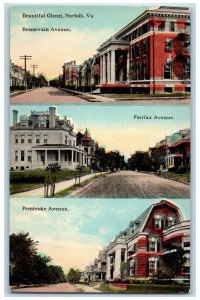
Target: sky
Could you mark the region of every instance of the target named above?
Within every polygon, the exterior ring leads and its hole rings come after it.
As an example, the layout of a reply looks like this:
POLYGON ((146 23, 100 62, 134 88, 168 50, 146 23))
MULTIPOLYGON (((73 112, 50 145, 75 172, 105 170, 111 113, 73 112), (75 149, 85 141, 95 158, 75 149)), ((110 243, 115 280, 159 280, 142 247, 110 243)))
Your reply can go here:
POLYGON ((55 78, 62 73, 62 67, 64 63, 72 60, 76 60, 77 64, 81 64, 87 59, 93 56, 100 45, 146 10, 149 6, 133 6, 115 5, 111 6, 105 5, 87 5, 83 6, 79 5, 30 5, 10 5, 10 57, 14 63, 19 65, 24 66, 23 60, 19 60, 19 56, 28 55, 32 56, 31 60, 27 62, 27 69, 33 71, 29 67, 34 64, 38 66, 36 73, 43 73, 49 79, 55 78), (47 31, 42 32, 22 31, 22 27, 29 28, 66 28, 72 30, 63 32, 47 31), (31 18, 23 17, 23 14, 30 15, 45 14, 45 18, 31 18), (82 14, 85 18, 73 18, 69 17, 65 18, 65 14, 82 14), (58 15, 62 14, 64 18, 58 18, 52 17, 48 18, 49 14, 58 15))
MULTIPOLYGON (((53 264, 61 265, 66 272, 72 267, 84 270, 86 265, 92 263, 99 252, 103 247, 108 246, 109 242, 115 239, 116 235, 127 227, 130 221, 134 220, 148 207, 153 203, 158 202, 163 199, 86 199, 82 198, 64 199, 34 199, 26 198, 21 199, 10 198, 10 234, 22 232, 26 233, 29 232, 30 237, 35 241, 39 241, 38 252, 50 256, 53 264), (35 211, 23 210, 23 207, 34 207, 47 207, 68 208, 68 212, 44 211, 35 211)), ((190 220, 190 199, 176 199, 172 201, 181 208, 185 219, 190 220)))
MULTIPOLYGON (((171 105, 167 106, 159 105, 149 106, 125 105, 105 105, 101 104, 97 105, 57 105, 57 113, 62 119, 65 116, 73 122, 75 127, 75 132, 80 131, 83 133, 87 127, 92 137, 101 146, 105 147, 107 151, 117 150, 127 158, 137 151, 147 151, 149 147, 153 147, 166 136, 174 133, 182 129, 190 128, 190 107, 187 105, 171 105), (157 116, 167 116, 174 118, 171 120, 162 120, 154 119, 155 114, 157 116), (137 119, 135 116, 143 117, 144 115, 153 117, 151 120, 137 119)), ((31 110, 44 111, 48 111, 49 107, 48 105, 11 105, 10 110, 10 124, 12 124, 12 110, 18 110, 18 118, 23 114, 30 115, 31 110)))

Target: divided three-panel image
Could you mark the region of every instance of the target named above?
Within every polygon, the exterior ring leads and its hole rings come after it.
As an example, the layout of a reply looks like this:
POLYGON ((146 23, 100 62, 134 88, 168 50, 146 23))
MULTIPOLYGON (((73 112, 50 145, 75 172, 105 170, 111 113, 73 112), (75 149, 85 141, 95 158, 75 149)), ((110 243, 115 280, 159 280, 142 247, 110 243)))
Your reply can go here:
POLYGON ((15 295, 27 293, 96 294, 189 294, 194 289, 190 279, 190 237, 191 201, 190 172, 191 102, 190 83, 191 37, 190 22, 194 7, 137 5, 128 5, 9 5, 10 21, 10 144, 9 255, 9 292, 15 295))

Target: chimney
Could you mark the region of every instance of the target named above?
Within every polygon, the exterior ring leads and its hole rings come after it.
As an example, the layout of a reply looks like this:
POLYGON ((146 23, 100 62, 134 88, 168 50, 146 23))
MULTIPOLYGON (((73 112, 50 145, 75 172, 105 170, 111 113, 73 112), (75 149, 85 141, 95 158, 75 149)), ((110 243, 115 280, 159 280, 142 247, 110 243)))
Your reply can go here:
POLYGON ((17 124, 18 111, 17 110, 13 110, 13 126, 17 124))
POLYGON ((49 128, 55 128, 56 120, 56 107, 49 107, 49 128))

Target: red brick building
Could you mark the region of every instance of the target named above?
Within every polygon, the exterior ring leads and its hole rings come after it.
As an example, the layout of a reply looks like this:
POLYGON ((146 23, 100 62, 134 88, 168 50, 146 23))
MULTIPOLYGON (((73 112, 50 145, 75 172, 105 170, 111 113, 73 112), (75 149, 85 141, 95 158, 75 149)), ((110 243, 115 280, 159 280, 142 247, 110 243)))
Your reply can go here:
MULTIPOLYGON (((172 252, 176 252, 178 248, 184 250, 185 262, 176 273, 176 277, 181 278, 189 278, 190 270, 190 221, 185 219, 182 211, 174 202, 167 200, 162 200, 151 205, 138 217, 134 220, 130 222, 128 227, 119 233, 111 243, 104 249, 106 256, 106 274, 105 279, 111 281, 121 278, 152 278, 161 267, 167 266, 168 255, 170 251, 172 252), (129 265, 125 272, 122 272, 122 265, 129 265)), ((103 262, 105 267, 105 256, 103 262)), ((103 276, 100 280, 104 280, 103 276)), ((96 276, 93 280, 96 280, 96 276)))
POLYGON ((190 92, 190 9, 181 7, 172 7, 160 6, 162 7, 149 9, 142 14, 101 45, 98 49, 100 58, 100 85, 102 91, 127 91, 143 93, 177 93, 190 92))

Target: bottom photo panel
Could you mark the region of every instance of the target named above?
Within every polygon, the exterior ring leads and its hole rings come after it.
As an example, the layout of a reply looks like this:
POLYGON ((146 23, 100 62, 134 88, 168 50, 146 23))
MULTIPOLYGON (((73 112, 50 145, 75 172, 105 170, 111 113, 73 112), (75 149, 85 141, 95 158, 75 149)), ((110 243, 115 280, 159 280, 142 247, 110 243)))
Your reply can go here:
POLYGON ((189 294, 191 290, 190 279, 190 199, 140 199, 136 198, 126 199, 58 198, 56 199, 10 198, 9 253, 9 271, 10 283, 9 292, 18 294, 23 293, 102 294, 189 294))

